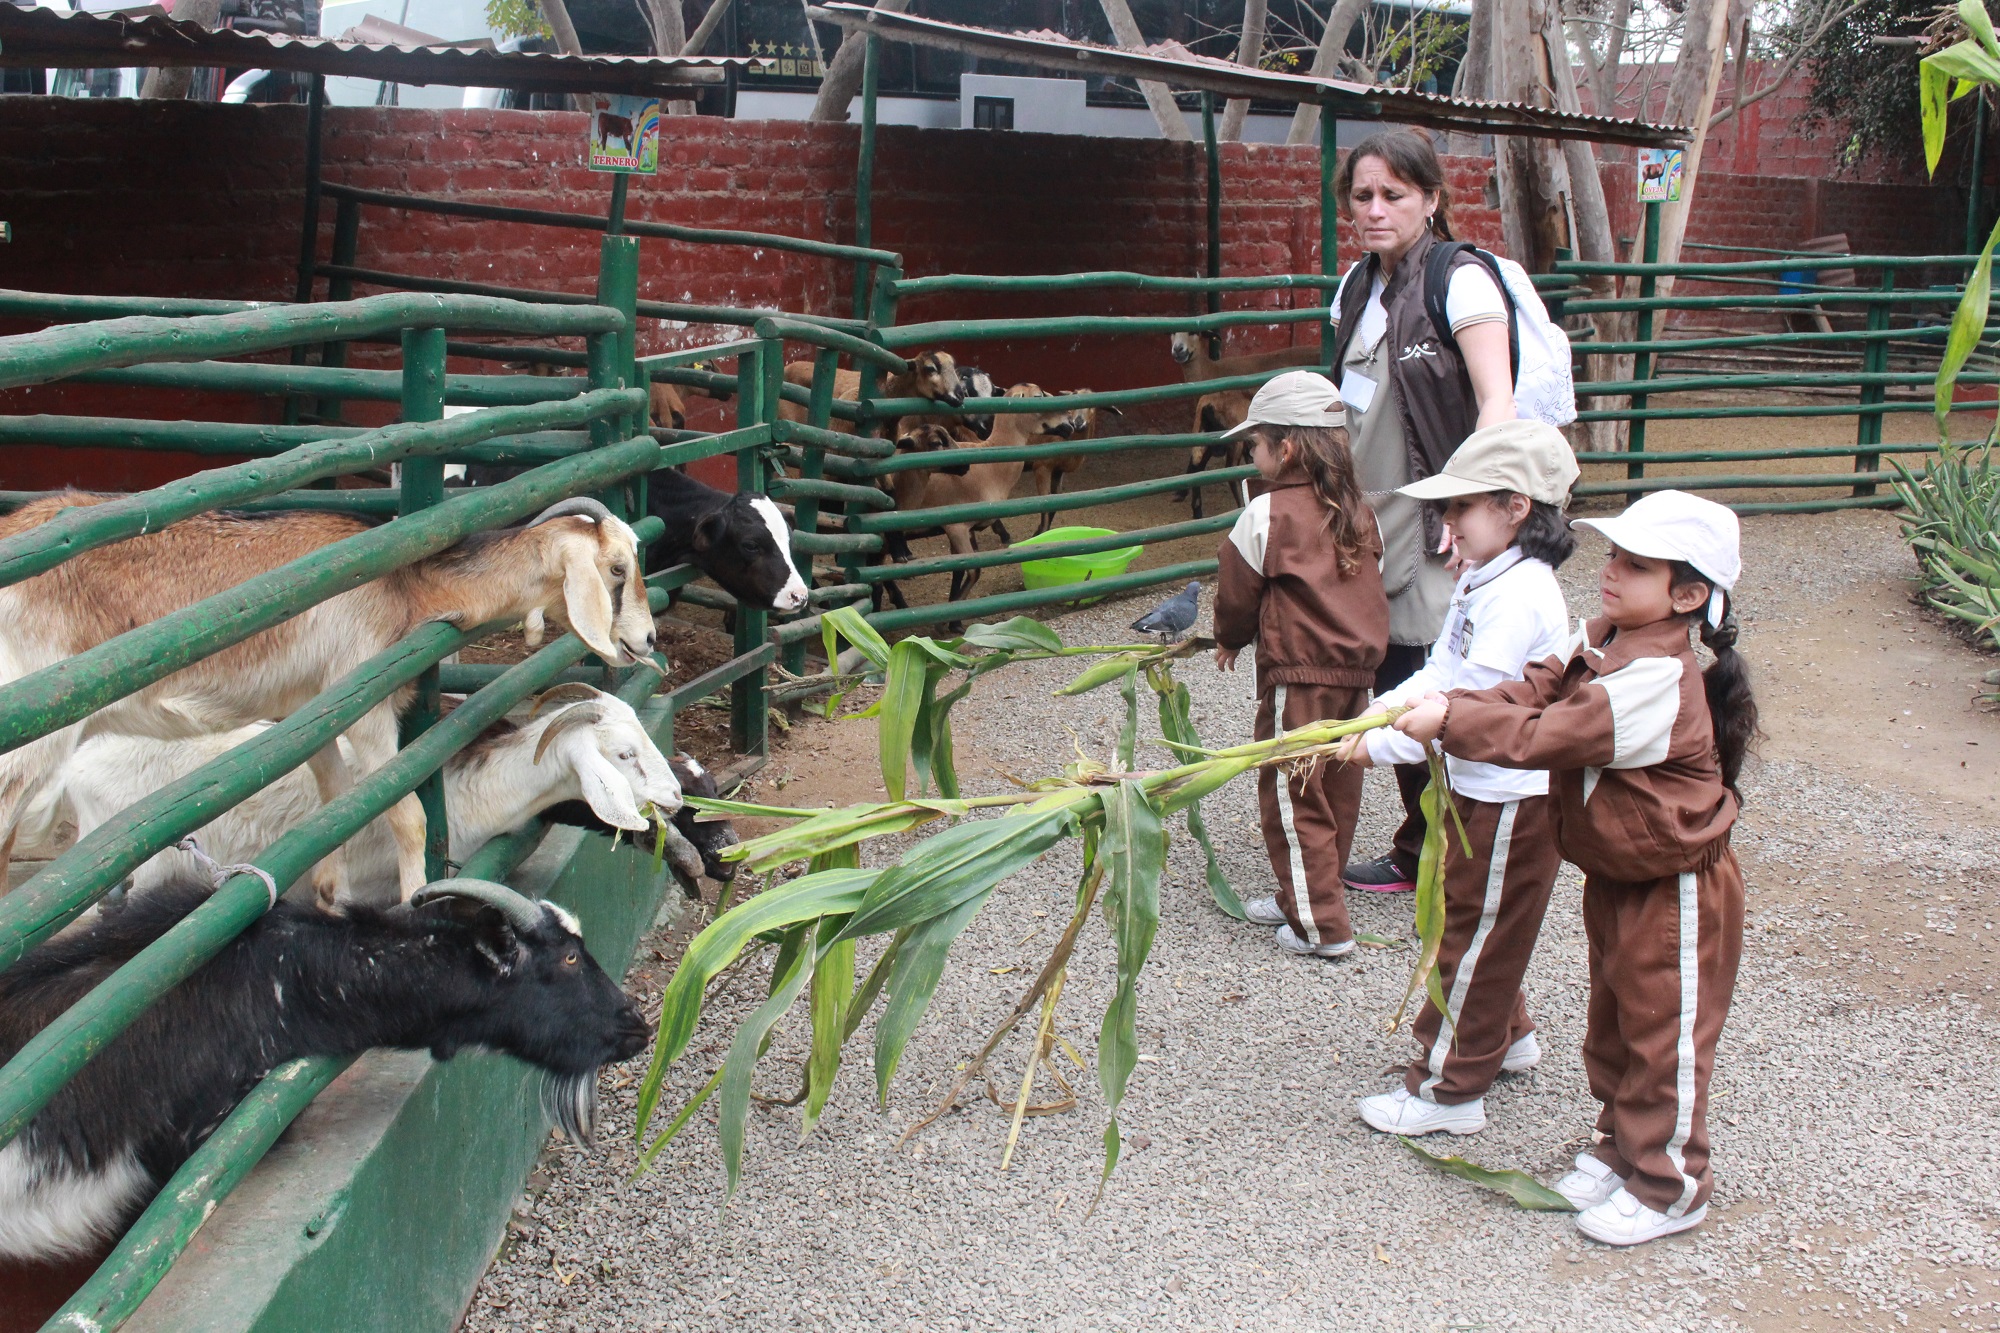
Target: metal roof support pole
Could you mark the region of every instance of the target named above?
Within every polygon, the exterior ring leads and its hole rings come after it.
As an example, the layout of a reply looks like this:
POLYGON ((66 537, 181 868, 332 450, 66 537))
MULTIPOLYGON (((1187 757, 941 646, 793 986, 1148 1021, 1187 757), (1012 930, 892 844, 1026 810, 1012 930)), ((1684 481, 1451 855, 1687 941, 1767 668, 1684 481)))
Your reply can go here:
MULTIPOLYGON (((1338 120, 1329 109, 1322 108, 1320 119, 1320 273, 1331 278, 1338 275, 1337 243, 1339 215, 1336 192, 1338 120)), ((1330 320, 1320 326, 1321 362, 1330 368, 1334 345, 1334 331, 1330 320)), ((1334 293, 1328 290, 1327 299, 1331 303, 1334 293)))
MULTIPOLYGON (((874 33, 865 35, 862 88, 862 114, 855 194, 855 245, 864 248, 872 247, 872 185, 874 176, 879 78, 879 45, 874 33)), ((872 265, 857 261, 854 276, 853 318, 865 320, 869 313, 872 265)))
MULTIPOLYGON (((446 332, 443 328, 407 329, 402 334, 403 364, 402 419, 407 422, 439 421, 443 418, 446 369, 446 332)), ((441 768, 424 779, 414 790, 425 815, 425 875, 431 882, 449 877, 449 841, 441 768)), ((444 501, 443 455, 406 458, 401 464, 398 515, 413 514, 444 501)), ((399 746, 407 747, 438 722, 442 710, 439 670, 434 664, 416 678, 414 699, 401 720, 399 746)))
POLYGON ((616 237, 624 234, 626 205, 629 182, 629 176, 623 171, 614 173, 606 232, 608 236, 616 237))
MULTIPOLYGON (((1212 279, 1220 277, 1221 261, 1221 171, 1215 112, 1215 100, 1213 92, 1203 91, 1201 95, 1201 112, 1207 176, 1206 201, 1206 258, 1205 275, 1212 279)), ((1221 293, 1211 288, 1206 294, 1206 309, 1209 314, 1220 313, 1221 293)), ((1212 331, 1209 335, 1209 354, 1216 359, 1221 355, 1221 335, 1212 331)))
MULTIPOLYGON (((767 338, 743 348, 735 358, 738 378, 737 421, 738 429, 769 424, 775 420, 778 388, 782 381, 784 343, 782 338, 767 338)), ((730 687, 732 748, 739 754, 765 756, 769 751, 769 710, 767 673, 762 668, 736 680, 730 687)), ((739 658, 764 646, 769 632, 768 611, 740 605, 734 610, 733 655, 739 658)), ((737 451, 737 491, 760 496, 767 493, 769 474, 762 446, 754 446, 737 451)))
MULTIPOLYGON (((1629 427, 1628 452, 1635 459, 1627 464, 1628 479, 1643 479, 1646 423, 1644 412, 1648 399, 1645 393, 1636 393, 1630 396, 1630 408, 1633 414, 1629 427)), ((1642 263, 1649 266, 1658 263, 1662 209, 1662 203, 1654 201, 1645 204, 1642 250, 1642 263)), ((1638 314, 1636 334, 1638 343, 1649 343, 1653 340, 1654 314, 1651 302, 1657 291, 1657 279, 1649 272, 1640 278, 1639 297, 1645 304, 1638 314)), ((1633 379, 1638 382, 1651 378, 1653 357, 1651 351, 1639 351, 1634 356, 1633 379)), ((1627 504, 1634 503, 1640 498, 1642 492, 1634 491, 1627 494, 1627 504)))
MULTIPOLYGON (((322 164, 322 132, 324 101, 324 78, 315 74, 310 81, 307 110, 303 220, 294 301, 300 303, 310 302, 313 291, 320 209, 322 164)), ((302 399, 297 395, 288 395, 284 405, 284 424, 298 424, 302 399)), ((300 344, 291 349, 290 359, 293 364, 304 364, 308 348, 300 344)))

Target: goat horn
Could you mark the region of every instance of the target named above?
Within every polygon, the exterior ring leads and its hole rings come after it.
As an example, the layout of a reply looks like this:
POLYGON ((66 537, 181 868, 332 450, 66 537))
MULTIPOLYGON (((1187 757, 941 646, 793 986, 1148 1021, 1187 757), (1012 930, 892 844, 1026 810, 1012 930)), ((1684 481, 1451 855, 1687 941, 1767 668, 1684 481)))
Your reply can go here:
POLYGON ((609 521, 615 517, 601 501, 587 496, 578 496, 560 501, 546 509, 527 524, 529 528, 564 516, 585 516, 599 522, 609 521))
POLYGON ((563 732, 581 726, 594 725, 603 719, 603 709, 590 704, 580 704, 567 708, 550 719, 537 743, 533 763, 539 764, 554 738, 563 732))
POLYGON ((555 686, 536 697, 530 716, 538 714, 546 707, 552 704, 594 700, 604 697, 602 692, 587 684, 580 682, 567 682, 555 686))
POLYGON ((412 909, 445 897, 460 897, 486 905, 500 913, 502 917, 519 930, 538 929, 545 921, 545 909, 506 885, 484 879, 458 878, 431 882, 418 890, 408 899, 412 909))

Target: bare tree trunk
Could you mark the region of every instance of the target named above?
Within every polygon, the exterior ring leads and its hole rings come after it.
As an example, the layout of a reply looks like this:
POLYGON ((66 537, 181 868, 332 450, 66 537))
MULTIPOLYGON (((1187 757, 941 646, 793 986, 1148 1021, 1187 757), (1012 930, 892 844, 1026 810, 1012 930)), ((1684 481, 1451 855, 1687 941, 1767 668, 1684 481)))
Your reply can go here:
MULTIPOLYGON (((684 18, 679 0, 646 0, 654 53, 661 57, 671 57, 681 53, 687 42, 684 18)), ((663 113, 670 116, 694 114, 694 102, 687 100, 674 100, 664 103, 663 113)))
MULTIPOLYGON (((1163 137, 1171 141, 1192 142, 1193 136, 1186 124, 1171 93, 1164 84, 1140 80, 1138 85, 1159 126, 1163 137)), ((1109 22, 1118 46, 1134 50, 1143 50, 1146 43, 1126 0, 1100 0, 1100 5, 1109 22)))
MULTIPOLYGON (((1504 237, 1511 255, 1530 272, 1551 272, 1557 249, 1573 249, 1569 219, 1570 174, 1563 152, 1554 141, 1517 135, 1496 140, 1496 161, 1504 237)), ((1493 36, 1493 92, 1497 99, 1550 108, 1556 104, 1553 65, 1568 62, 1567 42, 1562 36, 1554 0, 1499 0, 1493 36), (1554 50, 1548 38, 1555 34, 1554 50)))
MULTIPOLYGON (((1315 77, 1334 77, 1339 70, 1347 38, 1367 7, 1368 0, 1336 0, 1321 37, 1310 72, 1315 77)), ((1286 142, 1294 146, 1315 142, 1319 131, 1320 107, 1302 102, 1296 109, 1286 142)))
MULTIPOLYGON (((1617 260, 1617 251, 1608 213, 1608 203, 1591 143, 1565 139, 1562 146, 1570 178, 1576 257, 1592 264, 1617 260)), ((1574 446, 1602 451, 1623 451, 1628 439, 1628 422, 1604 421, 1569 428, 1574 446)), ((1557 60, 1551 67, 1557 109, 1572 112, 1581 111, 1580 93, 1572 65, 1557 60)), ((1597 340, 1608 341, 1628 338, 1635 324, 1632 315, 1622 312, 1606 312, 1589 317, 1597 340)), ((1629 378, 1634 363, 1630 354, 1589 357, 1586 371, 1591 379, 1614 380, 1629 378)), ((1609 298, 1616 294, 1616 280, 1607 274, 1586 279, 1594 297, 1609 298)), ((1559 23, 1547 37, 1559 49, 1562 35, 1559 23)), ((1600 400, 1593 407, 1608 405, 1600 400)))
MULTIPOLYGON (((159 99, 186 99, 190 90, 193 70, 187 66, 150 69, 143 85, 141 97, 159 99)), ((221 0, 181 0, 175 7, 173 18, 177 21, 194 22, 206 29, 216 29, 220 20, 221 0)))
MULTIPOLYGON (((1727 47, 1728 0, 1687 0, 1683 41, 1661 117, 1664 123, 1691 126, 1691 138, 1684 151, 1681 199, 1662 205, 1658 262, 1671 263, 1678 261, 1708 133, 1708 120, 1720 83, 1727 47)), ((1662 278, 1656 287, 1661 296, 1671 293, 1672 278, 1662 278)))
MULTIPOLYGON (((827 70, 808 120, 819 122, 845 122, 848 118, 849 105, 861 88, 866 37, 864 33, 848 30, 827 70)), ((902 12, 908 8, 909 0, 877 0, 873 8, 886 12, 902 12)))
POLYGON ((680 53, 685 56, 698 56, 720 25, 730 6, 732 0, 711 0, 711 4, 699 22, 696 29, 683 46, 680 53))
MULTIPOLYGON (((1260 67, 1266 32, 1268 0, 1246 0, 1236 59, 1236 63, 1253 70, 1260 67)), ((1237 141, 1241 139, 1249 104, 1248 99, 1232 99, 1227 102, 1218 132, 1221 141, 1237 141)))
POLYGON ((1577 45, 1584 51, 1593 94, 1593 113, 1599 115, 1616 115, 1615 107, 1619 70, 1630 23, 1633 0, 1616 0, 1604 29, 1605 41, 1603 53, 1599 56, 1596 43, 1585 27, 1577 35, 1577 45))

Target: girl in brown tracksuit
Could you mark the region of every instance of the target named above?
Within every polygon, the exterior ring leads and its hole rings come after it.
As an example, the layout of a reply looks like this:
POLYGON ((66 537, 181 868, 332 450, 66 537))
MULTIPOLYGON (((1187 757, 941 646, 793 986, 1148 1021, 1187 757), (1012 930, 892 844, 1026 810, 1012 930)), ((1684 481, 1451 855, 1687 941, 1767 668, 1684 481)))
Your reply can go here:
POLYGON ((1702 1221, 1712 1187, 1705 1113, 1716 1046, 1729 1005, 1742 946, 1743 882, 1728 837, 1738 811, 1737 776, 1757 718, 1726 594, 1739 572, 1735 516, 1720 506, 1674 490, 1647 496, 1617 519, 1578 521, 1601 530, 1614 544, 1599 582, 1606 615, 1580 628, 1568 651, 1528 667, 1524 680, 1431 698, 1396 721, 1396 729, 1463 759, 1551 771, 1556 831, 1563 855, 1586 871, 1583 910, 1589 951, 1590 999, 1583 1058, 1593 1095, 1601 1102, 1597 1144, 1555 1188, 1578 1206, 1578 1230, 1604 1243, 1627 1246, 1688 1229, 1702 1221), (1717 657, 1703 674, 1688 641, 1691 622, 1717 657))
MULTIPOLYGON (((1295 422, 1337 420, 1342 408, 1330 382, 1308 371, 1271 380, 1253 402, 1246 426, 1253 439, 1252 457, 1270 488, 1250 502, 1220 549, 1214 624, 1219 668, 1232 669, 1239 651, 1254 639, 1258 706, 1253 733, 1260 740, 1312 722, 1360 715, 1388 640, 1388 610, 1380 575, 1380 542, 1373 514, 1359 496, 1344 427, 1295 422), (1297 411, 1303 394, 1323 400, 1297 411)), ((1278 892, 1245 904, 1250 922, 1274 927, 1277 943, 1294 953, 1336 957, 1352 952, 1354 943, 1340 875, 1349 855, 1362 789, 1362 772, 1354 766, 1323 762, 1295 773, 1258 770, 1260 818, 1278 892)))

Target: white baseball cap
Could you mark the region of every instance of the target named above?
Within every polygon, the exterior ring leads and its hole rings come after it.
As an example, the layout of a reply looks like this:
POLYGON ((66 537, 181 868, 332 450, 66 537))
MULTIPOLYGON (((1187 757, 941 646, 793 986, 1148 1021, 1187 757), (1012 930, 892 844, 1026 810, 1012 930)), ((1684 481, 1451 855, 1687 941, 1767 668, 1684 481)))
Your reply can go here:
POLYGON ((1518 419, 1500 422, 1471 433, 1437 474, 1398 488, 1400 494, 1421 500, 1444 500, 1465 495, 1508 490, 1551 505, 1563 505, 1580 473, 1568 442, 1557 428, 1539 420, 1518 419))
POLYGON ((1288 426, 1343 427, 1347 424, 1345 409, 1336 386, 1323 375, 1307 370, 1294 370, 1274 377, 1257 390, 1249 406, 1244 422, 1223 434, 1224 439, 1237 438, 1259 425, 1288 426))
POLYGON ((1669 489, 1647 494, 1616 517, 1576 519, 1571 525, 1593 528, 1623 550, 1645 558, 1675 560, 1687 563, 1711 583, 1713 591, 1707 611, 1710 625, 1721 624, 1724 593, 1733 588, 1741 573, 1740 524, 1736 514, 1725 506, 1682 491, 1669 489))

